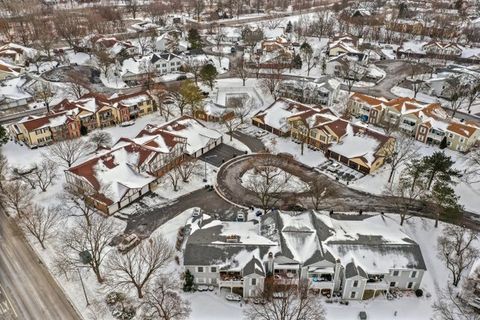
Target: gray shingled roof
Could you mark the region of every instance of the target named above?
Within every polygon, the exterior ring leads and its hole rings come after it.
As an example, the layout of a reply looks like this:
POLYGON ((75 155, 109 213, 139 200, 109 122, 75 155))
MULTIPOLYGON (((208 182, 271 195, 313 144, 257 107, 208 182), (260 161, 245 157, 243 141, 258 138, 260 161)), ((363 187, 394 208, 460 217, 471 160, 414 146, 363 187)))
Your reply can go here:
POLYGON ((349 262, 345 267, 345 278, 351 278, 355 276, 360 276, 364 278, 367 278, 367 274, 365 272, 361 267, 357 266, 356 266, 354 262, 349 262))
POLYGON ((264 269, 262 264, 257 258, 253 257, 252 258, 244 267, 243 270, 243 276, 246 276, 252 274, 256 274, 261 276, 265 276, 265 274, 264 269))

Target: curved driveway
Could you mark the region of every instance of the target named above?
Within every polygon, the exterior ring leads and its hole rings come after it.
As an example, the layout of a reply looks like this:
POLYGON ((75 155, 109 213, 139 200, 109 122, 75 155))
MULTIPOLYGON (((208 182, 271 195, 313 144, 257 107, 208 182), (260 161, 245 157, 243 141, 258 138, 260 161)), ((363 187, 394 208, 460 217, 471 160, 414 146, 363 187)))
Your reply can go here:
MULTIPOLYGON (((325 187, 333 192, 322 200, 319 209, 324 210, 331 210, 343 212, 356 212, 360 210, 372 212, 383 212, 394 213, 398 211, 391 197, 374 195, 350 188, 315 171, 311 168, 289 157, 269 154, 251 154, 236 158, 224 164, 219 170, 217 177, 217 193, 222 197, 240 206, 250 206, 261 207, 261 202, 254 192, 242 186, 241 178, 246 171, 257 165, 274 165, 299 178, 307 183, 315 179, 319 179, 323 182, 325 187)), ((302 194, 283 193, 278 195, 275 207, 286 210, 291 205, 298 204, 307 209, 313 209, 314 207, 308 195, 302 194)), ((468 212, 464 212, 462 219, 457 222, 474 229, 480 229, 480 217, 468 212)), ((431 218, 435 218, 435 213, 426 209, 425 204, 419 201, 411 209, 411 214, 413 215, 431 218)))

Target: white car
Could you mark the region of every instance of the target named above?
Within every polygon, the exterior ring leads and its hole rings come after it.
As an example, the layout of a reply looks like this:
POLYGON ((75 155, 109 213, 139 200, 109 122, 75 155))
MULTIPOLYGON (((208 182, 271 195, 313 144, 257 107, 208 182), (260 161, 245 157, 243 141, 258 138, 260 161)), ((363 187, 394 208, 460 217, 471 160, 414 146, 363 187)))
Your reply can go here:
POLYGON ((200 216, 201 215, 201 211, 200 208, 194 208, 193 210, 192 217, 194 217, 195 218, 200 216))
POLYGON ((132 248, 140 242, 140 238, 135 234, 133 233, 123 239, 122 241, 118 246, 118 250, 121 252, 125 252, 132 248))
POLYGON ((236 219, 237 222, 245 222, 245 215, 242 213, 238 213, 236 219))

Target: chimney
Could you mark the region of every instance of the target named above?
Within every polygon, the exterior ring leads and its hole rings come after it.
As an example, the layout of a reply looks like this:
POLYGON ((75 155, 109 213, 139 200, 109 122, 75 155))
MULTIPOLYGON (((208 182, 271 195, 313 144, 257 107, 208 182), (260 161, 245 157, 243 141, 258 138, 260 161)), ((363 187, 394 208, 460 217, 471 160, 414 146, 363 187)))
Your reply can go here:
POLYGON ((273 254, 274 253, 270 252, 268 254, 267 269, 267 273, 271 273, 273 274, 274 269, 273 254))

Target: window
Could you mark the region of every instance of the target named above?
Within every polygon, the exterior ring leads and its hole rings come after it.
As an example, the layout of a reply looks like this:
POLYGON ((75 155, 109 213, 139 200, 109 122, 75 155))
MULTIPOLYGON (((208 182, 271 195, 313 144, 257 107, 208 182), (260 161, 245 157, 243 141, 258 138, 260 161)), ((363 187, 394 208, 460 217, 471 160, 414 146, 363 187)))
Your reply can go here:
POLYGON ((201 273, 204 272, 204 268, 202 267, 197 267, 197 272, 201 273))
POLYGON ((408 289, 412 289, 414 285, 414 283, 413 282, 409 282, 407 286, 408 289))
POLYGON ((425 127, 421 127, 420 130, 421 133, 425 133, 426 129, 425 127))
POLYGON ((358 280, 355 280, 353 283, 353 287, 358 287, 358 280))
POLYGON ((396 282, 390 282, 390 287, 395 287, 396 286, 396 282))
POLYGON ((397 270, 393 271, 393 276, 399 276, 399 272, 400 271, 397 270))
POLYGON ((356 297, 356 292, 351 292, 350 298, 353 299, 357 298, 356 297))
POLYGON ((254 286, 257 284, 257 279, 256 278, 252 278, 251 281, 251 285, 254 286))
POLYGON ((211 266, 210 271, 213 273, 217 272, 217 268, 216 267, 212 267, 211 266))
POLYGON ((416 278, 417 274, 417 271, 412 271, 411 274, 411 278, 416 278))

